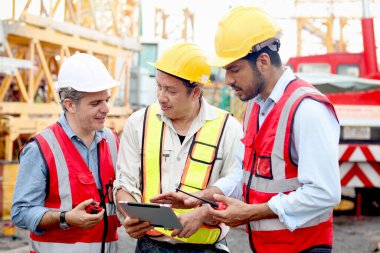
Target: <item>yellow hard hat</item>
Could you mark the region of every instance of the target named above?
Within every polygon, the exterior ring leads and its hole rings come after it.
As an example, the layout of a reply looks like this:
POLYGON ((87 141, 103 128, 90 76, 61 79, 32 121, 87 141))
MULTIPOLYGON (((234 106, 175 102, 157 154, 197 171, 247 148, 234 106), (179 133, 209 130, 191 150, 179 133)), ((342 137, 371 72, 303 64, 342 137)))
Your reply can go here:
POLYGON ((245 7, 241 6, 232 9, 223 17, 219 23, 215 38, 215 44, 216 56, 208 61, 212 66, 225 66, 234 61, 246 56, 249 52, 257 51, 271 44, 275 41, 279 40, 275 38, 280 34, 280 28, 275 23, 272 17, 262 10, 256 7, 245 7))
POLYGON ((181 78, 190 81, 190 83, 196 82, 205 85, 209 85, 210 83, 211 66, 207 63, 207 59, 205 55, 201 49, 194 44, 190 43, 182 43, 174 46, 165 51, 161 57, 152 65, 159 70, 181 78))

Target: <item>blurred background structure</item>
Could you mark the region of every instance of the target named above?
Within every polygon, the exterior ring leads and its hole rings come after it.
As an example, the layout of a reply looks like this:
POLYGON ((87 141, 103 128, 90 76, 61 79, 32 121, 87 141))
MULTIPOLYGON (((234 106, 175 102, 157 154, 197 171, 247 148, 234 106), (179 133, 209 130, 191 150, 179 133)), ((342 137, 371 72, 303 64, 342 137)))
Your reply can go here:
MULTIPOLYGON (((380 78, 378 68, 379 51, 375 47, 380 44, 380 0, 272 0, 268 1, 250 0, 47 0, 3 0, 0 4, 0 216, 3 235, 14 235, 15 229, 10 221, 10 207, 18 168, 17 155, 23 144, 34 134, 56 120, 61 111, 54 88, 60 66, 65 58, 77 52, 87 52, 100 58, 115 78, 121 82, 121 86, 112 90, 111 109, 107 122, 108 126, 121 133, 126 119, 131 112, 154 102, 156 98, 155 69, 146 62, 154 62, 166 48, 177 42, 195 42, 209 54, 213 53, 214 35, 218 21, 228 9, 238 5, 253 5, 261 7, 275 17, 283 31, 281 54, 283 61, 329 96, 337 108, 342 123, 341 150, 341 174, 346 200, 336 209, 358 214, 380 214, 380 78)), ((224 84, 224 69, 213 69, 212 87, 205 89, 205 97, 210 103, 229 111, 242 121, 245 106, 224 84)))

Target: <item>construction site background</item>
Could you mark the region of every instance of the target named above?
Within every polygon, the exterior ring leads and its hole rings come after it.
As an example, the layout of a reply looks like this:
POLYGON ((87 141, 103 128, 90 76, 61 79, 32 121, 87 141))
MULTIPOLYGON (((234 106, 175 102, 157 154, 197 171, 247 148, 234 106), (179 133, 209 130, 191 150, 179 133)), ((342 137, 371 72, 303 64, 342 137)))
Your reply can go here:
MULTIPOLYGON (((111 109, 106 124, 121 134, 126 118, 134 111, 155 101, 155 70, 146 62, 154 62, 163 50, 174 43, 187 41, 197 43, 209 53, 213 52, 213 35, 209 32, 215 30, 217 21, 229 8, 241 4, 260 6, 269 12, 273 12, 284 32, 282 54, 284 62, 291 56, 342 51, 360 51, 362 46, 360 36, 361 1, 332 0, 239 1, 196 1, 105 0, 4 0, 0 5, 0 176, 0 216, 1 222, 0 239, 18 243, 23 240, 11 240, 19 233, 26 233, 14 227, 10 220, 10 209, 18 167, 17 156, 21 147, 31 136, 56 120, 61 112, 57 95, 54 90, 57 74, 64 59, 78 51, 93 54, 102 60, 116 80, 121 81, 121 86, 112 90, 110 102, 111 109)), ((229 111, 241 121, 245 106, 224 84, 224 73, 222 69, 213 69, 213 82, 211 87, 205 89, 205 97, 212 104, 229 111)), ((380 2, 373 0, 368 2, 374 16, 375 32, 379 30, 380 2)), ((357 208, 354 201, 343 202, 347 215, 357 214, 357 208)), ((379 233, 380 227, 379 220, 375 218, 371 222, 379 225, 368 230, 376 237, 379 233)), ((367 208, 370 212, 376 204, 380 207, 380 203, 375 202, 367 208)), ((375 176, 374 183, 376 190, 380 185, 375 176)), ((351 239, 347 236, 341 236, 342 241, 351 239)), ((375 40, 380 41, 378 31, 375 40)), ((378 168, 374 173, 380 175, 378 168)), ((374 166, 379 164, 376 160, 374 166)))

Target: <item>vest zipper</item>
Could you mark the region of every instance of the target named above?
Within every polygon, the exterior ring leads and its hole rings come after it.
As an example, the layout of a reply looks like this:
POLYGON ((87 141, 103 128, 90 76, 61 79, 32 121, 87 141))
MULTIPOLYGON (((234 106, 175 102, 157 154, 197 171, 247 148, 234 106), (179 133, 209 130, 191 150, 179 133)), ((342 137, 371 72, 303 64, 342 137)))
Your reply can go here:
MULTIPOLYGON (((253 177, 254 167, 256 159, 256 153, 255 150, 253 156, 252 167, 250 173, 249 179, 247 183, 246 196, 245 195, 246 203, 248 203, 249 205, 250 198, 249 198, 251 186, 251 182, 253 177)), ((256 253, 256 249, 255 249, 252 237, 252 231, 249 221, 247 224, 249 242, 251 249, 253 253, 256 253)))
MULTIPOLYGON (((104 216, 103 221, 104 219, 103 233, 101 245, 101 253, 105 253, 105 243, 107 234, 108 226, 108 220, 106 204, 105 199, 104 200, 104 207, 105 213, 104 211, 104 216)), ((97 148, 98 158, 98 176, 101 186, 100 190, 98 190, 100 198, 101 200, 103 197, 103 183, 101 176, 100 156, 99 147, 99 143, 97 148)))

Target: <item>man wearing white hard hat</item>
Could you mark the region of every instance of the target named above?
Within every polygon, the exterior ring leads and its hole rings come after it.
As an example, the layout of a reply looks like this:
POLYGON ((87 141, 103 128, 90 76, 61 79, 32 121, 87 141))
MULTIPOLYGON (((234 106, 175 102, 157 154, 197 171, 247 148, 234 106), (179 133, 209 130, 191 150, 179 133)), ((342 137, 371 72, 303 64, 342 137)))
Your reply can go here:
POLYGON ((117 218, 111 192, 115 173, 117 153, 119 143, 116 133, 104 127, 106 117, 109 111, 108 101, 110 97, 110 89, 120 84, 110 76, 102 61, 91 55, 82 53, 77 53, 64 61, 59 71, 56 91, 58 92, 63 111, 58 121, 31 138, 20 152, 20 165, 14 193, 11 213, 13 222, 20 227, 30 230, 30 252, 81 252, 85 253, 100 252, 112 253, 117 252, 117 228, 120 224, 117 218))

